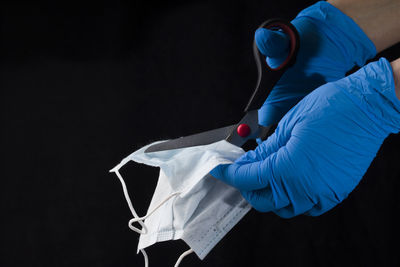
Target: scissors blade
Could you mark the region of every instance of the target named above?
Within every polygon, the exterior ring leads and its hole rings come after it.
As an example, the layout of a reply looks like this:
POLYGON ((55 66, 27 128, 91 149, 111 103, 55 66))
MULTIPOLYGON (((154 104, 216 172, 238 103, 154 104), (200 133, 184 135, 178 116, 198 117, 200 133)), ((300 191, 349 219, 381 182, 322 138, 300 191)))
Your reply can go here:
POLYGON ((145 153, 148 153, 160 151, 176 149, 195 146, 206 145, 225 139, 229 136, 236 125, 228 126, 200 133, 178 138, 174 139, 161 143, 153 145, 149 147, 145 150, 145 153))

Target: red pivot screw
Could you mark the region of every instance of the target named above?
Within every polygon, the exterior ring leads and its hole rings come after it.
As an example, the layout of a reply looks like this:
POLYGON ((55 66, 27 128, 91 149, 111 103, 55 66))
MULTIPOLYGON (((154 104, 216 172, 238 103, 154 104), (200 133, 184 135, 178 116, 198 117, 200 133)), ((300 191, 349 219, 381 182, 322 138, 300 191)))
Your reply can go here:
POLYGON ((243 137, 247 137, 250 133, 251 131, 250 127, 246 124, 240 124, 237 128, 237 132, 239 136, 243 137))

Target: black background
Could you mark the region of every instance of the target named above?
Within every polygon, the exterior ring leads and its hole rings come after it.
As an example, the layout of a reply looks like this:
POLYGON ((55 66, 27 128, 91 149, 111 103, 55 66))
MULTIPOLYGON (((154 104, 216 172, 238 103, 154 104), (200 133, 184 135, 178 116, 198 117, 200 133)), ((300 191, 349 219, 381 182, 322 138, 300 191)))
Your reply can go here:
MULTIPOLYGON (((0 266, 144 266, 142 255, 136 255, 137 234, 128 229, 127 222, 131 217, 116 176, 107 172, 127 155, 151 141, 181 136, 234 123, 238 120, 255 83, 256 71, 252 56, 251 47, 254 30, 265 19, 278 16, 290 20, 301 10, 316 1, 166 1, 162 4, 151 1, 99 1, 93 2, 55 1, 40 4, 29 1, 2 1, 0 7, 0 102, 1 129, 0 240, 0 266)), ((400 165, 399 136, 391 135, 385 142, 361 183, 345 201, 329 212, 317 218, 301 216, 286 221, 271 213, 264 214, 252 211, 201 261, 193 254, 184 259, 183 266, 399 266, 398 226, 400 165)), ((131 163, 122 170, 139 214, 145 213, 155 187, 158 169, 131 163)), ((188 247, 181 241, 159 243, 148 249, 151 266, 173 266, 177 257, 188 247)), ((400 56, 400 46, 395 46, 381 54, 391 60, 400 56)))

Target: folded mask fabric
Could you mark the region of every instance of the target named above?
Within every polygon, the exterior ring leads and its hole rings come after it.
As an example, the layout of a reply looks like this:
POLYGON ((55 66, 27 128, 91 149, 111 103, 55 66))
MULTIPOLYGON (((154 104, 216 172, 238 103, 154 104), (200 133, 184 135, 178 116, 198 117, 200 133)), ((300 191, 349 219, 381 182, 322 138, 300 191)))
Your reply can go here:
POLYGON ((241 195, 238 190, 212 177, 209 173, 216 165, 232 163, 245 152, 240 148, 223 140, 207 145, 147 153, 143 152, 149 147, 162 141, 150 144, 136 151, 124 159, 109 172, 115 172, 122 184, 125 196, 134 218, 129 223, 129 227, 140 234, 138 249, 143 252, 147 267, 148 261, 144 249, 158 242, 181 239, 186 242, 191 249, 182 254, 175 266, 179 264, 183 257, 193 252, 202 260, 211 250, 241 219, 252 208, 241 195), (158 182, 146 215, 141 217, 136 214, 123 179, 119 171, 129 160, 155 167, 160 167, 158 182), (142 226, 140 230, 132 224, 136 222, 142 226))

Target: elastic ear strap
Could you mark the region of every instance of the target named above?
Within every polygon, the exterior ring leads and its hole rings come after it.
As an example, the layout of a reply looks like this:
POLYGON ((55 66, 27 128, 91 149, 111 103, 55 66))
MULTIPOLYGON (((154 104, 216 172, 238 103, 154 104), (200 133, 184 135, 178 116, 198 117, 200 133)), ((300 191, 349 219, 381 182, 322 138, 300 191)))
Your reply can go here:
POLYGON ((150 216, 158 209, 170 199, 174 196, 181 194, 181 192, 176 192, 171 194, 155 207, 144 216, 140 217, 138 215, 133 207, 126 185, 123 178, 119 172, 117 168, 112 171, 116 174, 120 181, 122 186, 124 195, 133 216, 135 217, 128 221, 128 227, 132 230, 140 234, 147 234, 148 230, 146 226, 143 221, 150 216), (138 222, 142 227, 142 229, 140 229, 132 225, 132 224, 136 222, 138 222))
POLYGON ((147 254, 144 249, 140 249, 140 251, 143 255, 145 263, 145 267, 148 267, 149 265, 148 255, 147 254))
MULTIPOLYGON (((174 266, 175 267, 179 267, 180 263, 182 262, 183 258, 190 254, 194 252, 193 249, 190 249, 181 254, 174 266)), ((145 267, 148 267, 149 265, 148 255, 147 254, 144 249, 140 249, 140 251, 143 255, 145 263, 145 267)))
POLYGON ((171 198, 174 196, 181 194, 181 192, 177 192, 175 193, 174 193, 169 196, 160 203, 144 216, 140 217, 136 217, 131 219, 128 224, 129 228, 141 234, 146 234, 147 232, 147 227, 143 227, 143 229, 144 231, 139 230, 138 232, 136 227, 132 226, 133 223, 138 222, 142 222, 142 224, 144 220, 150 216, 158 209, 164 204, 171 198))
POLYGON ((120 168, 124 166, 126 164, 131 160, 129 157, 124 158, 117 166, 116 166, 110 170, 108 171, 111 172, 118 172, 120 168))
MULTIPOLYGON (((144 220, 150 216, 158 209, 170 199, 175 196, 181 194, 181 192, 176 192, 171 194, 162 201, 155 207, 144 216, 140 217, 137 214, 134 208, 129 195, 126 184, 123 178, 119 172, 119 168, 124 164, 121 164, 109 171, 115 173, 120 181, 122 186, 124 195, 129 207, 131 212, 134 217, 128 223, 128 227, 132 230, 140 234, 147 234, 148 230, 145 224, 144 225, 144 220), (136 222, 137 222, 142 226, 142 230, 131 225, 136 222)), ((194 252, 191 248, 180 255, 174 267, 178 267, 184 257, 194 252)), ((145 263, 145 267, 149 266, 148 256, 144 249, 140 249, 140 251, 143 255, 145 263)))
POLYGON ((181 262, 183 259, 185 257, 190 254, 194 252, 193 249, 190 249, 188 250, 181 254, 181 255, 178 259, 174 266, 174 267, 178 267, 181 262))
MULTIPOLYGON (((120 174, 118 170, 114 170, 115 173, 119 179, 121 183, 123 190, 124 195, 127 202, 130 210, 134 218, 139 218, 139 217, 133 207, 127 188, 125 183, 124 180, 120 174)), ((142 229, 139 229, 135 227, 130 225, 130 223, 128 223, 128 227, 132 230, 140 234, 144 234, 147 233, 147 228, 144 223, 140 220, 138 220, 138 222, 142 227, 142 229)))

